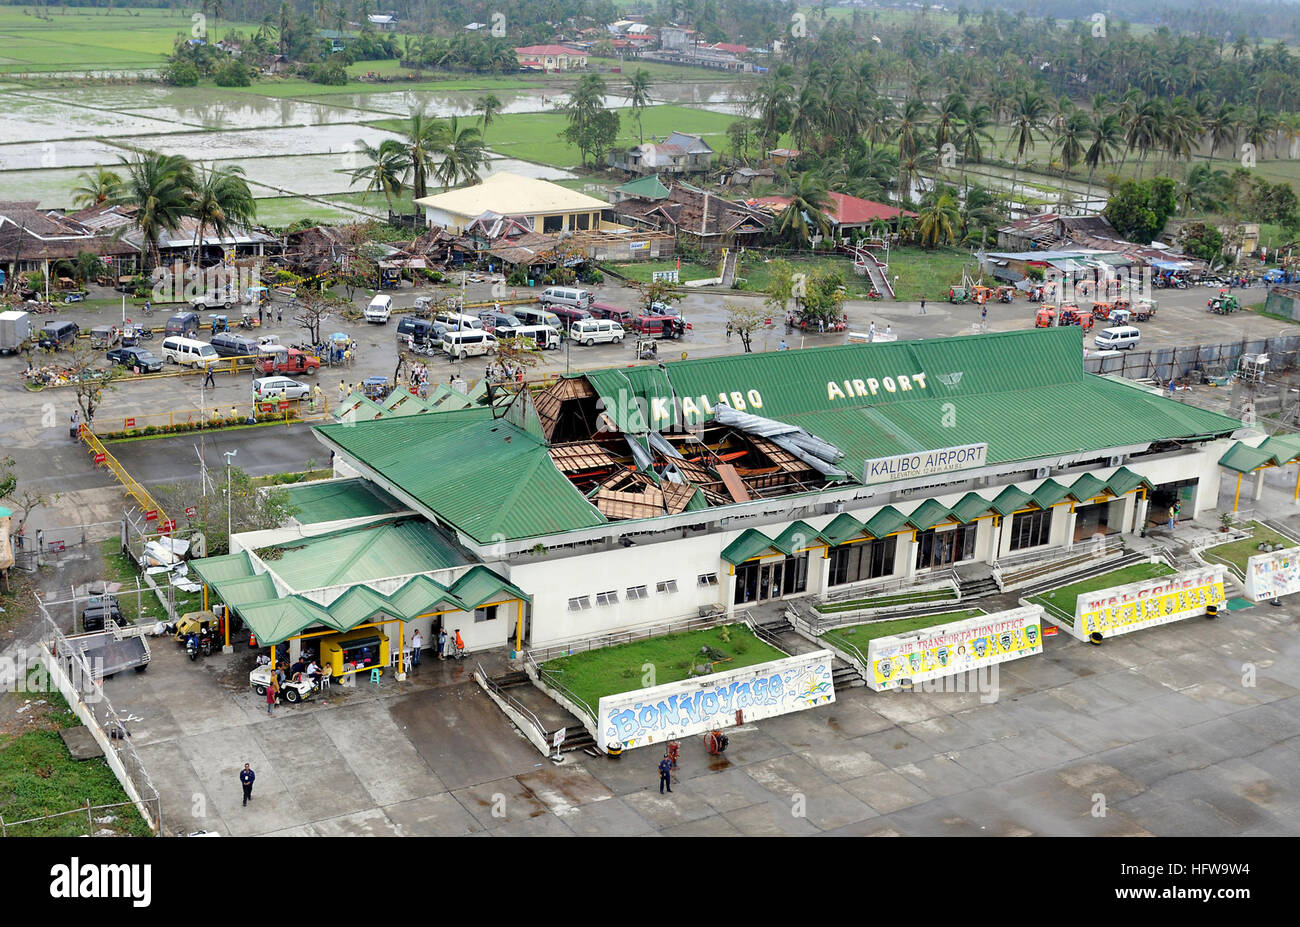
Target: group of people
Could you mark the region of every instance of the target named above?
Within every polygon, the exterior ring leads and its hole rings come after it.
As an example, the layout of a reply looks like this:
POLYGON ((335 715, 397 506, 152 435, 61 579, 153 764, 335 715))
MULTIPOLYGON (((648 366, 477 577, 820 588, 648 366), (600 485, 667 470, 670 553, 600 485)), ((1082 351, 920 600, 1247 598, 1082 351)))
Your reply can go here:
POLYGON ((521 364, 499 361, 494 361, 488 365, 485 371, 485 375, 488 380, 493 382, 512 381, 523 384, 525 375, 525 367, 521 364))

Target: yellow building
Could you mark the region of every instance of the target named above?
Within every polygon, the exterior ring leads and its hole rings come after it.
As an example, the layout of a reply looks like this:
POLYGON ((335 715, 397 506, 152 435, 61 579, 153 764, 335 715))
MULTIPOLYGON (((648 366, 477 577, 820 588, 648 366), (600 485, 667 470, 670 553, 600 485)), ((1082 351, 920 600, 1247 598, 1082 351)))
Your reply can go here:
MULTIPOLYGON (((498 172, 484 179, 481 183, 418 199, 415 204, 423 207, 428 222, 459 235, 477 218, 488 212, 528 218, 536 232, 547 233, 580 230, 597 230, 602 228, 601 211, 611 208, 609 203, 553 183, 506 172, 498 172)), ((615 227, 613 223, 604 223, 609 227, 615 227)))

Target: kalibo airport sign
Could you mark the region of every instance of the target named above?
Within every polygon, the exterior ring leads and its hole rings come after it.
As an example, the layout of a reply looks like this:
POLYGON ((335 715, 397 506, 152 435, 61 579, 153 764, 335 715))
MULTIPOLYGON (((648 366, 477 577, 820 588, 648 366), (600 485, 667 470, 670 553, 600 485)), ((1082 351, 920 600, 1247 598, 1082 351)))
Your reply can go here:
POLYGON ((987 461, 988 443, 980 443, 865 460, 863 482, 868 485, 929 476, 984 466, 987 461))
POLYGON ((868 645, 868 686, 877 691, 896 688, 903 682, 915 683, 948 676, 1040 653, 1042 646, 1040 622, 1043 614, 1042 606, 1027 606, 947 623, 904 634, 872 639, 868 645))
POLYGON ((1225 566, 1212 566, 1096 591, 1077 596, 1074 626, 1065 628, 1080 640, 1087 640, 1094 631, 1108 637, 1205 614, 1209 605, 1223 606, 1226 601, 1224 582, 1225 566))
POLYGON ((1246 597, 1256 602, 1274 599, 1300 591, 1300 546, 1249 557, 1246 572, 1246 597))
POLYGON ((832 673, 833 653, 822 650, 725 672, 600 698, 598 709, 598 725, 601 747, 614 743, 633 748, 694 735, 720 728, 828 704, 835 700, 832 673))

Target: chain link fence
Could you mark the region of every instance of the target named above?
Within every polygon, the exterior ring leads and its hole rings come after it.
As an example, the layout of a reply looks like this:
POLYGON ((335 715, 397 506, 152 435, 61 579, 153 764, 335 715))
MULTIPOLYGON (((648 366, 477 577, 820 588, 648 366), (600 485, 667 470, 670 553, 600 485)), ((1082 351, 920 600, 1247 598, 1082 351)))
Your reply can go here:
POLYGON ((29 531, 25 528, 11 537, 16 569, 34 573, 43 565, 61 565, 78 560, 92 559, 95 555, 93 547, 105 540, 120 534, 120 524, 116 521, 74 526, 43 528, 29 531))

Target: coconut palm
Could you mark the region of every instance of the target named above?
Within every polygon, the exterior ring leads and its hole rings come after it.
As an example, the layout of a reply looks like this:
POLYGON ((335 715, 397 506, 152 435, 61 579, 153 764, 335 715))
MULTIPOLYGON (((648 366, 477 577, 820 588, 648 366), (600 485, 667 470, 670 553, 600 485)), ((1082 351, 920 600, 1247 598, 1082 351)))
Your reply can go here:
POLYGON ((471 125, 461 126, 457 117, 453 116, 440 124, 435 150, 442 158, 435 170, 435 175, 444 187, 452 187, 459 183, 477 180, 479 171, 486 159, 485 151, 480 131, 471 125))
POLYGON ((955 141, 962 158, 961 174, 964 188, 966 165, 969 162, 981 163, 983 156, 983 145, 993 145, 993 138, 988 130, 992 122, 992 110, 988 104, 980 103, 973 106, 969 106, 957 127, 955 141))
POLYGON ((96 165, 93 170, 83 171, 76 177, 80 185, 72 189, 73 204, 82 207, 101 205, 111 198, 114 192, 121 185, 121 176, 101 165, 96 165))
POLYGON ((403 128, 403 143, 412 174, 413 198, 419 200, 427 195, 427 179, 434 171, 434 158, 443 142, 444 125, 440 120, 430 117, 421 110, 412 108, 409 112, 407 121, 403 128))
POLYGON ((402 194, 404 187, 404 179, 411 170, 412 165, 407 149, 401 141, 394 139, 386 139, 377 147, 371 146, 362 140, 357 141, 358 148, 369 163, 350 172, 353 184, 360 180, 367 181, 366 192, 379 192, 384 194, 388 203, 389 211, 393 212, 393 198, 402 194))
POLYGON ((918 228, 921 246, 926 249, 932 249, 942 245, 951 244, 955 238, 955 230, 958 226, 959 220, 956 198, 951 188, 944 186, 928 192, 924 197, 918 220, 918 228))
POLYGON ((1056 137, 1053 147, 1058 149, 1063 176, 1070 173, 1075 165, 1082 160, 1085 152, 1084 143, 1091 126, 1091 120, 1085 110, 1073 109, 1064 113, 1056 131, 1056 137))
POLYGON ((162 233, 178 231, 184 217, 190 214, 190 192, 195 186, 194 168, 189 159, 179 155, 164 155, 154 151, 146 151, 121 160, 123 180, 106 201, 115 205, 130 205, 136 208, 135 220, 143 235, 146 252, 146 270, 159 262, 159 240, 162 233))
POLYGON ((218 237, 229 237, 236 226, 252 224, 256 216, 256 205, 245 179, 242 166, 201 168, 194 180, 190 193, 189 214, 197 220, 195 239, 195 264, 201 266, 205 230, 210 227, 218 237))
POLYGON ((627 86, 627 94, 634 117, 638 124, 638 131, 639 141, 643 141, 642 118, 643 111, 652 101, 650 95, 651 81, 649 72, 642 68, 638 68, 629 79, 627 86))
POLYGON ((1083 155, 1083 162, 1088 168, 1088 196, 1091 200, 1094 173, 1098 167, 1113 163, 1115 155, 1123 141, 1122 127, 1119 116, 1115 113, 1099 114, 1094 112, 1090 129, 1091 141, 1083 155))
POLYGON ((777 233, 785 240, 799 248, 810 242, 814 233, 819 232, 828 238, 832 231, 831 222, 827 215, 832 205, 825 183, 819 176, 811 172, 804 172, 795 177, 787 176, 783 178, 787 186, 790 202, 776 219, 777 233))
POLYGON ((1032 150, 1036 139, 1045 138, 1043 123, 1048 113, 1048 106, 1044 97, 1032 91, 1024 90, 1011 103, 1011 127, 1012 133, 1007 145, 1007 151, 1014 145, 1017 153, 1014 162, 1012 192, 1014 196, 1019 168, 1027 151, 1032 150))
POLYGON ((1235 145, 1237 137, 1237 114, 1236 109, 1232 104, 1223 102, 1213 109, 1203 121, 1202 127, 1210 142, 1210 160, 1213 161, 1217 149, 1222 146, 1232 149, 1235 145))
POLYGON ((480 114, 480 120, 482 127, 481 133, 484 144, 486 144, 486 130, 503 108, 502 102, 493 94, 488 94, 476 100, 475 107, 480 114))

